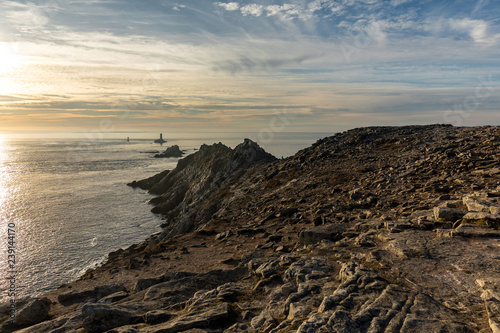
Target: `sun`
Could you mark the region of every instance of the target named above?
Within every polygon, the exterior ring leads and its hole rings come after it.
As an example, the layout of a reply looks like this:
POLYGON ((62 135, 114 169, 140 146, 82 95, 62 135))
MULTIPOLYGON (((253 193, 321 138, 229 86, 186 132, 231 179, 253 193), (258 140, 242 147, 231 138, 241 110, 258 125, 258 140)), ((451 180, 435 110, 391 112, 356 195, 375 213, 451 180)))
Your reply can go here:
POLYGON ((0 76, 11 72, 20 64, 20 56, 15 52, 15 48, 13 43, 0 42, 0 76))

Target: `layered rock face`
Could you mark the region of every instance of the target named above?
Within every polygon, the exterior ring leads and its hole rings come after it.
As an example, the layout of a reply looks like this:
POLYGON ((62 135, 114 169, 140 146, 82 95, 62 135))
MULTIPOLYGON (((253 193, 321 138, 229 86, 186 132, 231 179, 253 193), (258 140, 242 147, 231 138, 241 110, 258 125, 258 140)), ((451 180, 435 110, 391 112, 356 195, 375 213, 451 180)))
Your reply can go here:
POLYGON ((232 149, 222 144, 202 145, 199 151, 179 161, 177 167, 171 171, 139 182, 134 182, 128 185, 136 186, 146 189, 151 193, 161 195, 150 202, 155 205, 152 211, 166 215, 166 225, 160 239, 163 240, 176 235, 192 231, 206 223, 228 197, 228 189, 241 174, 251 166, 276 161, 275 157, 267 153, 253 141, 246 139, 243 143, 232 149))
POLYGON ((242 332, 500 332, 500 127, 457 128, 441 125, 426 126, 378 127, 356 129, 323 139, 285 160, 275 160, 249 140, 232 150, 222 145, 204 146, 199 153, 188 156, 173 170, 134 184, 157 194, 155 210, 165 214, 168 222, 164 232, 128 249, 111 253, 106 264, 85 274, 80 280, 43 295, 39 302, 25 300, 23 314, 39 303, 44 305, 40 323, 24 322, 15 327, 4 325, 3 332, 30 325, 21 332, 217 332, 225 333, 242 332))

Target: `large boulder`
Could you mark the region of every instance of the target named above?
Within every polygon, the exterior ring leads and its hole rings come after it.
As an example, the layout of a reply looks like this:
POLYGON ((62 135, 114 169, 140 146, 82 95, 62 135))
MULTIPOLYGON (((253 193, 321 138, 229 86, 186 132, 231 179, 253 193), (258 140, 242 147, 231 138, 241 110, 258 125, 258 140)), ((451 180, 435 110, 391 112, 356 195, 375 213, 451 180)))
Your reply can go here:
POLYGON ((435 219, 438 221, 449 221, 453 222, 460 219, 465 215, 467 214, 467 211, 462 210, 460 209, 444 207, 435 207, 434 210, 435 219))
POLYGON ((50 306, 51 302, 48 298, 35 298, 20 309, 17 314, 15 320, 15 324, 20 327, 24 327, 37 324, 47 319, 49 315, 50 306))

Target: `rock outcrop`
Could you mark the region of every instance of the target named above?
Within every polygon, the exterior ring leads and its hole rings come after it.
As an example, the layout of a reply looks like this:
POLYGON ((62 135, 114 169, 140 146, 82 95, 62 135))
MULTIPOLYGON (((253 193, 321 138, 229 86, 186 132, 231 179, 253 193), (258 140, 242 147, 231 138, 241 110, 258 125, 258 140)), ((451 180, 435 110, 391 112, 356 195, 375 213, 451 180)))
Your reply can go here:
MULTIPOLYGON (((36 320, 16 326, 2 325, 2 331, 37 332, 267 332, 272 333, 299 332, 499 332, 500 326, 500 154, 500 127, 457 128, 443 125, 380 127, 356 129, 323 139, 285 160, 275 160, 249 140, 233 150, 220 144, 202 147, 199 152, 180 160, 176 169, 133 184, 157 194, 155 210, 166 215, 165 232, 129 248, 111 253, 107 263, 86 273, 81 279, 44 295, 51 302, 50 309, 43 306, 36 320)), ((26 309, 38 309, 31 300, 25 300, 26 309)), ((0 310, 7 315, 8 307, 3 305, 0 310)))
POLYGON ((174 145, 168 148, 162 153, 154 155, 155 158, 178 158, 183 156, 184 152, 181 150, 180 149, 178 145, 174 145))
POLYGON ((254 142, 246 138, 243 143, 232 149, 222 144, 202 145, 197 152, 180 160, 176 168, 160 176, 129 184, 140 187, 160 196, 152 199, 151 203, 155 205, 153 212, 166 215, 166 222, 165 231, 160 237, 160 241, 175 235, 192 231, 208 222, 210 218, 219 208, 221 204, 231 198, 230 188, 235 180, 251 166, 276 161, 275 157, 267 153, 254 142))

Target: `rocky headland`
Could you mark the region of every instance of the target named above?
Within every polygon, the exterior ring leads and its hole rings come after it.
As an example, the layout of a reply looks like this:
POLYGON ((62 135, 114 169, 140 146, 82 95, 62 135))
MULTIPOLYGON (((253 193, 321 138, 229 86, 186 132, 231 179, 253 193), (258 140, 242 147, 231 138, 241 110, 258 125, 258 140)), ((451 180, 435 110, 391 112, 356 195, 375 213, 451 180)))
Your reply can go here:
POLYGON ((164 231, 135 246, 111 253, 104 265, 88 272, 78 280, 38 297, 19 300, 15 326, 8 323, 8 304, 0 310, 5 314, 2 332, 192 332, 467 332, 500 333, 500 127, 477 127, 459 128, 446 125, 359 128, 325 138, 289 158, 278 160, 248 139, 233 150, 221 144, 203 145, 199 151, 180 160, 176 168, 145 180, 129 183, 158 195, 152 202, 154 211, 165 215, 164 231))

